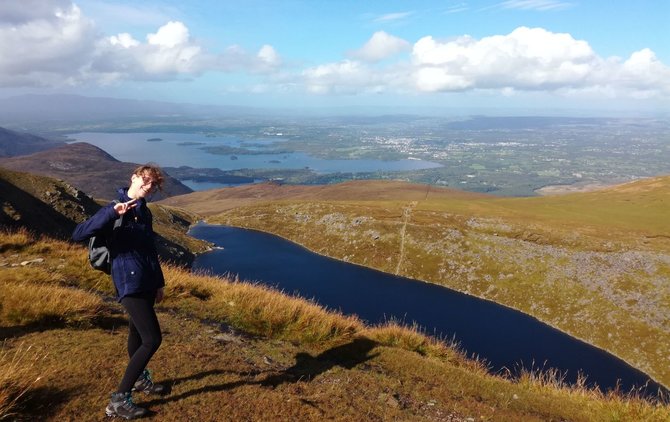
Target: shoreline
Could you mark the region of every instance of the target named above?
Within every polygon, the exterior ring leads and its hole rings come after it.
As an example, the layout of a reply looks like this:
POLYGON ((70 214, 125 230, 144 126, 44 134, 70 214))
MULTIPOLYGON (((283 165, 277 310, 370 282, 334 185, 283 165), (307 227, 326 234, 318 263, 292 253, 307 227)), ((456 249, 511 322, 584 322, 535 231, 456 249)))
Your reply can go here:
POLYGON ((495 301, 489 298, 480 296, 467 292, 461 291, 450 286, 427 280, 411 277, 401 274, 393 274, 380 269, 350 261, 346 261, 314 251, 303 244, 275 233, 260 229, 238 226, 230 224, 213 224, 208 222, 206 218, 199 221, 208 225, 225 226, 255 231, 272 235, 293 243, 317 255, 338 261, 381 272, 387 274, 401 277, 441 287, 482 300, 519 312, 570 337, 613 356, 624 362, 629 366, 639 371, 656 383, 666 389, 666 392, 670 391, 670 387, 652 376, 642 369, 632 364, 628 360, 613 352, 566 331, 548 322, 538 318, 534 315, 506 304, 495 301))

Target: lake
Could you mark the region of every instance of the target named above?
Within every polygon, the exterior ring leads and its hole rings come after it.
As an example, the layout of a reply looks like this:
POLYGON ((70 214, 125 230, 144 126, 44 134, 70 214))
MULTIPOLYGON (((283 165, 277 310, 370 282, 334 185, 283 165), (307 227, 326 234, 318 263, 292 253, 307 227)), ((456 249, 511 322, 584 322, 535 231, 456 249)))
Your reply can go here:
POLYGON ((574 383, 579 373, 586 374, 589 386, 599 385, 602 390, 612 390, 619 384, 624 392, 649 383, 642 393, 654 397, 661 386, 651 380, 645 374, 612 355, 569 336, 523 313, 439 286, 389 274, 320 256, 298 245, 276 236, 258 231, 199 223, 189 231, 192 236, 209 241, 223 248, 198 256, 192 268, 219 274, 238 274, 241 279, 259 282, 285 292, 314 300, 327 308, 358 315, 361 319, 373 324, 395 319, 407 324, 415 322, 425 329, 426 334, 458 341, 469 356, 475 355, 486 360, 493 371, 508 369, 515 373, 520 369, 556 368, 564 374, 567 382, 574 383))
MULTIPOLYGON (((104 150, 118 160, 128 162, 137 162, 143 157, 151 157, 152 161, 164 167, 174 167, 187 166, 197 168, 218 168, 222 170, 251 169, 309 169, 321 174, 342 172, 349 173, 384 171, 406 171, 442 167, 437 163, 415 159, 406 159, 389 161, 369 159, 321 159, 302 152, 271 154, 214 154, 202 149, 209 147, 221 147, 244 148, 251 151, 263 151, 258 145, 278 144, 282 140, 278 137, 243 140, 233 136, 213 137, 202 134, 170 133, 111 133, 83 132, 67 135, 71 142, 77 141, 90 143, 104 150)), ((188 185, 193 189, 200 190, 226 186, 218 184, 199 184, 194 182, 188 185)))

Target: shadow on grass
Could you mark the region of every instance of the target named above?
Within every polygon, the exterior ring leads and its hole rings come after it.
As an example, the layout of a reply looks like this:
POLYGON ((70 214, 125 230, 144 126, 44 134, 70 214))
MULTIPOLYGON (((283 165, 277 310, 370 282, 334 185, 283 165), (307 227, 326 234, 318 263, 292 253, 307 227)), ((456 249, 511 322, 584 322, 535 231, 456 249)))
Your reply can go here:
POLYGON ((296 354, 296 363, 282 373, 270 376, 259 382, 261 386, 275 387, 286 382, 310 381, 315 377, 324 372, 336 366, 350 369, 375 357, 377 354, 371 355, 369 353, 378 343, 368 339, 357 339, 349 343, 332 348, 314 357, 306 353, 301 352, 296 354))
POLYGON ((40 387, 30 390, 23 396, 18 401, 14 410, 15 413, 11 415, 10 420, 15 421, 33 421, 44 420, 55 414, 62 405, 71 400, 73 395, 77 394, 76 389, 65 390, 49 387, 40 387))
POLYGON ((27 324, 4 327, 0 327, 0 340, 6 340, 12 338, 18 338, 32 333, 64 328, 79 329, 100 328, 106 330, 113 330, 119 327, 127 326, 128 322, 126 318, 120 316, 108 315, 97 316, 89 320, 69 322, 60 318, 52 317, 46 317, 36 321, 27 324))
MULTIPOLYGON (((300 352, 295 355, 296 363, 292 366, 277 374, 270 375, 261 380, 242 380, 216 385, 211 385, 184 392, 173 396, 166 396, 141 404, 148 406, 158 405, 177 401, 200 394, 230 390, 245 385, 257 385, 274 388, 284 383, 309 382, 316 377, 334 367, 338 366, 343 368, 350 369, 375 357, 378 355, 369 353, 378 344, 370 339, 356 339, 349 343, 332 348, 314 357, 306 353, 300 352)), ((173 385, 189 380, 205 378, 210 375, 216 375, 231 372, 222 370, 212 370, 182 378, 166 381, 166 383, 173 385)))

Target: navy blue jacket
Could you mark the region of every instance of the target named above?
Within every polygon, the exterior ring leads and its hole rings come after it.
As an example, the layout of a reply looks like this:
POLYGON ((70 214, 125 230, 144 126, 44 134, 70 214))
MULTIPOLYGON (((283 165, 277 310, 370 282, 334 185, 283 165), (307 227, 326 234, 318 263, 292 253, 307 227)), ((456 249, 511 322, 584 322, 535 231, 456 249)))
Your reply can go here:
MULTIPOLYGON (((111 276, 115 286, 119 300, 126 296, 141 293, 153 293, 165 285, 164 278, 158 259, 158 255, 156 250, 152 225, 152 215, 144 199, 140 199, 135 207, 131 208, 124 214, 122 225, 116 230, 113 243, 110 248, 111 256, 111 276)), ((114 221, 119 217, 113 207, 115 203, 110 203, 102 208, 89 219, 79 224, 75 229, 72 236, 73 241, 85 241, 92 236, 102 234, 110 237, 114 221)), ((128 202, 127 189, 119 189, 119 201, 128 202)))

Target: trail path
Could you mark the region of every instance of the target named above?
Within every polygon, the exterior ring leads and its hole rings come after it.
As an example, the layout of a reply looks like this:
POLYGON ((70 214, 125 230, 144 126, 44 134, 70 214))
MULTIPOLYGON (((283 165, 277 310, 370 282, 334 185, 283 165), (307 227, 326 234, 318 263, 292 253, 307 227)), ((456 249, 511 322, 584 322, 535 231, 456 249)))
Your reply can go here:
POLYGON ((399 275, 400 268, 404 260, 405 256, 405 240, 406 228, 408 223, 411 218, 412 213, 413 209, 418 205, 418 201, 412 201, 409 205, 403 208, 403 224, 400 233, 400 252, 398 262, 394 274, 399 275))

